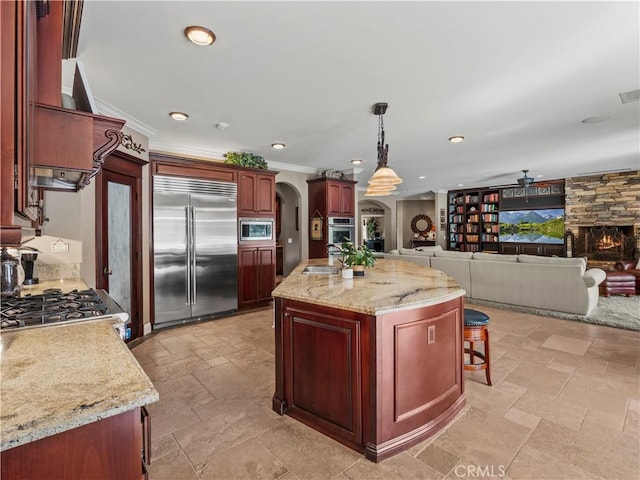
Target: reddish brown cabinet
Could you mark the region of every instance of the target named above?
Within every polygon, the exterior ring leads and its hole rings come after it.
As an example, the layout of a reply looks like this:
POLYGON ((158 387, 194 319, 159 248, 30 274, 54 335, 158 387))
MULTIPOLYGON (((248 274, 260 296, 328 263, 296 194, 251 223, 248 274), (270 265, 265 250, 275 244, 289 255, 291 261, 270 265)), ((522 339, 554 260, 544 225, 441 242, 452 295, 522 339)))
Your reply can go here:
POLYGON ((146 471, 145 465, 149 460, 149 417, 143 407, 110 417, 1 452, 1 479, 6 480, 36 478, 42 480, 68 478, 77 478, 138 480, 144 476, 146 471))
POLYGON ((262 245, 240 245, 238 251, 238 304, 239 308, 246 308, 258 305, 271 300, 271 294, 275 286, 276 264, 276 249, 275 244, 264 244, 262 245))
POLYGON ((326 182, 327 194, 327 215, 332 216, 339 216, 350 217, 354 216, 355 208, 355 201, 354 186, 353 182, 346 183, 341 181, 333 181, 331 180, 326 182))
POLYGON ((327 244, 332 242, 329 236, 328 221, 329 217, 348 217, 353 218, 355 215, 355 186, 357 182, 350 180, 330 179, 323 177, 318 179, 307 180, 308 185, 309 207, 309 218, 317 218, 319 214, 323 219, 321 239, 309 239, 309 258, 320 258, 327 257, 327 244))
POLYGON ((376 316, 282 298, 275 296, 276 386, 272 407, 279 414, 285 413, 349 447, 365 454, 367 458, 377 462, 403 451, 439 431, 461 410, 465 403, 463 365, 463 297, 436 304, 376 316))
POLYGON ((272 172, 268 173, 245 171, 238 172, 238 216, 242 217, 261 216, 275 216, 275 173, 272 172))

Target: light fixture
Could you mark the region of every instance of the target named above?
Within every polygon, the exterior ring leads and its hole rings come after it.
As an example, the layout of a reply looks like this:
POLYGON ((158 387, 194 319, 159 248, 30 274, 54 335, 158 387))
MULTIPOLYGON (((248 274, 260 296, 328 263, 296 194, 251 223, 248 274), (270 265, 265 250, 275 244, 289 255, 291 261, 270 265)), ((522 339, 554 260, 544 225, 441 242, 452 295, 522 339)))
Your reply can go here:
POLYGON ((228 123, 224 122, 220 122, 216 124, 216 128, 217 128, 220 130, 226 130, 230 126, 228 123))
POLYGON ((363 162, 363 160, 359 159, 355 159, 351 160, 351 162, 353 165, 361 165, 363 162))
POLYGON ((422 175, 417 178, 421 179, 425 179, 427 177, 423 175, 422 175))
POLYGON ((395 185, 381 186, 372 186, 370 185, 365 192, 365 196, 384 196, 391 195, 393 191, 397 188, 395 185))
POLYGON ((200 26, 190 26, 185 28, 184 32, 187 38, 193 43, 197 45, 204 46, 210 45, 215 42, 216 37, 214 33, 210 30, 204 27, 200 26))
POLYGON ((388 103, 376 103, 373 107, 373 113, 379 117, 377 152, 377 165, 376 170, 368 182, 369 186, 364 196, 381 196, 390 195, 392 191, 396 189, 395 185, 402 183, 402 179, 387 165, 388 157, 388 144, 385 144, 385 134, 384 129, 383 116, 388 106, 388 103))
POLYGON ((464 137, 462 136, 453 136, 448 139, 451 143, 459 143, 463 141, 464 139, 464 137))
POLYGON ((271 147, 277 150, 280 150, 285 148, 285 144, 283 143, 274 143, 270 145, 273 146, 271 147))
POLYGON ((169 114, 173 119, 179 121, 183 121, 189 118, 189 117, 186 113, 174 111, 169 114))

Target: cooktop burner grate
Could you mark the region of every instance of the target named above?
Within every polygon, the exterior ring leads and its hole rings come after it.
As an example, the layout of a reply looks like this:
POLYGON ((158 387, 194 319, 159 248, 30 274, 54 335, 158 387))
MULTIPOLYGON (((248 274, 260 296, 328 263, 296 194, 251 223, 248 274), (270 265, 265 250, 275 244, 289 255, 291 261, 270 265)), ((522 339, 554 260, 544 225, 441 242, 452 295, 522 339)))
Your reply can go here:
POLYGON ((83 290, 75 290, 64 293, 59 289, 46 289, 42 294, 34 295, 26 295, 22 297, 3 297, 0 309, 0 329, 6 329, 37 325, 50 324, 100 316, 109 313, 107 306, 93 289, 83 290))

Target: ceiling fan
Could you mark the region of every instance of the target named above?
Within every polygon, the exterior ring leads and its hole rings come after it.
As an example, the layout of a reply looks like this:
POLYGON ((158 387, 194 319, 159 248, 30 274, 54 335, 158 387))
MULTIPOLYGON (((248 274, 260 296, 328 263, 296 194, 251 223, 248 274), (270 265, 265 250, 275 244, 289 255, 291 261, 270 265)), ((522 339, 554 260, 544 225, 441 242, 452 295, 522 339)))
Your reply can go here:
POLYGON ((535 181, 533 177, 529 177, 527 174, 529 170, 525 169, 526 170, 522 170, 523 174, 523 177, 517 179, 517 180, 518 185, 525 188, 531 186, 535 183, 535 181))

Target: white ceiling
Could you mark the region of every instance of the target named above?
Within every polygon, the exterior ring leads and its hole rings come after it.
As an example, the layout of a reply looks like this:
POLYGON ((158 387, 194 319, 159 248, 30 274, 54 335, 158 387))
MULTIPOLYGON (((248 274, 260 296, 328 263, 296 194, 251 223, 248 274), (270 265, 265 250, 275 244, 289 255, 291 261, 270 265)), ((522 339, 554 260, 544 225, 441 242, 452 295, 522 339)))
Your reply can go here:
MULTIPOLYGON (((525 168, 547 180, 598 172, 640 168, 640 103, 622 104, 618 93, 640 89, 640 2, 307 2, 229 2, 103 1, 85 0, 77 58, 84 63, 93 93, 103 109, 111 107, 125 113, 129 125, 150 134, 151 149, 218 158, 226 151, 245 151, 261 155, 275 168, 351 169, 351 159, 364 159, 362 178, 369 178, 376 165, 377 117, 370 111, 374 102, 390 103, 384 118, 390 165, 404 180, 398 195, 407 199, 428 192, 455 188, 513 183, 525 168), (182 31, 189 25, 205 25, 217 34, 217 42, 204 48, 189 43, 182 31), (167 113, 176 110, 190 115, 186 122, 174 122, 167 113), (595 116, 609 116, 606 122, 585 125, 580 120, 595 116), (454 145, 446 140, 453 135, 464 135, 465 142, 454 145), (288 148, 276 152, 269 145, 282 141, 288 148), (215 128, 220 121, 231 124, 225 131, 215 128)), ((65 65, 64 85, 70 87, 70 65, 65 65)))

